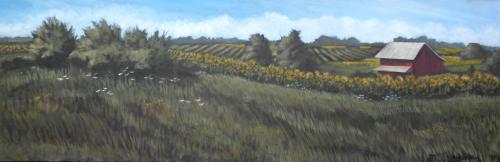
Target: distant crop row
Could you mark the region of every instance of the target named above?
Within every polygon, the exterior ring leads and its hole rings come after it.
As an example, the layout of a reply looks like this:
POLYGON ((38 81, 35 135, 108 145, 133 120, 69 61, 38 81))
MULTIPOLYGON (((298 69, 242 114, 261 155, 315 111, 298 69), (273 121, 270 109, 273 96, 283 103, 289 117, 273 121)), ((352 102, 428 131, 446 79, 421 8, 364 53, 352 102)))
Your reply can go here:
POLYGON ((209 53, 217 56, 230 57, 236 59, 240 59, 244 56, 245 52, 245 45, 240 45, 220 44, 195 44, 193 45, 175 45, 171 47, 174 49, 179 50, 187 52, 194 52, 209 53))
POLYGON ((313 47, 309 47, 309 51, 311 51, 317 58, 320 62, 344 61, 348 61, 361 60, 375 55, 375 51, 366 49, 356 48, 335 48, 313 47))
POLYGON ((0 44, 0 54, 11 54, 20 53, 24 53, 28 51, 28 45, 24 44, 20 44, 16 43, 17 44, 0 44))
MULTIPOLYGON (((323 47, 309 47, 309 51, 315 56, 315 59, 322 63, 336 61, 348 61, 361 60, 365 58, 372 57, 379 49, 367 48, 352 48, 350 47, 334 48, 327 46, 323 47)), ((189 44, 191 45, 174 45, 172 48, 176 50, 179 50, 187 52, 193 52, 208 53, 213 55, 220 56, 228 57, 236 59, 241 59, 246 53, 244 44, 193 44, 195 45, 189 44)))
POLYGON ((463 75, 447 74, 418 78, 411 76, 393 78, 388 76, 368 77, 350 77, 328 73, 312 72, 307 72, 280 67, 272 66, 267 67, 257 65, 255 61, 245 62, 236 60, 231 58, 215 56, 210 54, 191 52, 185 52, 177 50, 169 50, 170 54, 172 58, 183 63, 193 64, 198 66, 204 70, 213 73, 226 74, 240 76, 252 80, 283 85, 290 87, 313 89, 334 92, 349 92, 358 94, 362 94, 371 98, 375 98, 379 99, 390 95, 405 96, 433 97, 438 96, 448 96, 460 93, 469 93, 489 95, 499 94, 500 90, 500 80, 495 76, 477 71, 471 75, 463 75))

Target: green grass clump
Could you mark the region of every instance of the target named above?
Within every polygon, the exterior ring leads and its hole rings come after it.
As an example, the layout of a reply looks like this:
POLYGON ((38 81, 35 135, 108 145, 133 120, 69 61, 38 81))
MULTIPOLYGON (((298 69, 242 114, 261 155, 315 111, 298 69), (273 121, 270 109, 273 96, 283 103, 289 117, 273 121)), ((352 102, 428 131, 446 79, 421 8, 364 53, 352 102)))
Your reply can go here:
POLYGON ((148 79, 119 77, 111 78, 100 76, 95 79, 86 75, 83 71, 73 69, 51 70, 33 68, 28 70, 4 71, 0 76, 0 160, 134 160, 189 161, 422 161, 427 160, 476 158, 483 161, 491 161, 499 155, 500 131, 500 98, 471 95, 465 95, 444 99, 410 99, 377 102, 357 99, 353 96, 287 88, 273 85, 251 82, 240 78, 217 75, 204 75, 194 78, 182 78, 177 82, 151 75, 148 79))

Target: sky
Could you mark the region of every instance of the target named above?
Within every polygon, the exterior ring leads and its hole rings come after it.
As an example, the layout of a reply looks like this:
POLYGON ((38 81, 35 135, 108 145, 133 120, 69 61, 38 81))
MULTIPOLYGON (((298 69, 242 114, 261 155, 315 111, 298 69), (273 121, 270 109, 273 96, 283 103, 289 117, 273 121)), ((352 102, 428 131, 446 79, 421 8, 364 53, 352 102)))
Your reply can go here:
POLYGON ((113 1, 95 0, 0 0, 0 36, 28 36, 46 17, 55 16, 73 27, 77 36, 83 33, 82 29, 103 18, 112 23, 119 25, 125 30, 136 26, 146 29, 151 33, 155 30, 163 31, 174 37, 186 36, 231 37, 246 39, 253 33, 260 33, 272 40, 276 40, 288 34, 291 29, 300 30, 302 39, 307 43, 322 35, 343 37, 355 37, 364 42, 389 42, 396 36, 413 37, 424 35, 444 41, 469 43, 476 42, 492 46, 500 46, 500 0, 325 0, 177 0, 117 0, 113 1))

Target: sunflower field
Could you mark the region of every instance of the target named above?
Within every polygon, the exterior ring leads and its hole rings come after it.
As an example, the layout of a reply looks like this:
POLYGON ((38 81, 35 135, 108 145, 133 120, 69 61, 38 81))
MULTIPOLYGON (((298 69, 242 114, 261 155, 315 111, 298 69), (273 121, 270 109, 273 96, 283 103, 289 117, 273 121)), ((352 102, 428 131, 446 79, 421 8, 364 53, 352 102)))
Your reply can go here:
POLYGON ((272 66, 266 67, 257 65, 255 61, 244 62, 225 57, 220 57, 203 53, 193 53, 174 50, 169 51, 173 59, 185 64, 193 64, 205 71, 211 73, 240 76, 251 80, 282 85, 289 87, 305 89, 312 89, 331 92, 345 92, 363 95, 370 98, 379 99, 392 95, 403 96, 432 97, 440 97, 449 96, 462 93, 469 93, 485 95, 495 95, 500 93, 500 80, 496 76, 478 71, 470 75, 466 75, 446 74, 417 78, 413 76, 398 77, 394 78, 388 76, 368 77, 351 77, 340 75, 335 75, 327 72, 323 73, 318 71, 312 72, 301 71, 296 69, 289 69, 285 67, 272 66))

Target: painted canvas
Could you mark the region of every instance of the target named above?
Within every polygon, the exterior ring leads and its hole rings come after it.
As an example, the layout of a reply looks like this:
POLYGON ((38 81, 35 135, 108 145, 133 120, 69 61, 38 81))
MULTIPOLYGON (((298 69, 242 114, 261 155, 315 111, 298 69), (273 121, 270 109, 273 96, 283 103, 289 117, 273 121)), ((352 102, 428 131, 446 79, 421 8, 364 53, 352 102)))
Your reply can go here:
POLYGON ((421 161, 500 161, 500 1, 492 0, 218 0, 211 1, 201 0, 164 1, 159 0, 0 0, 0 161, 112 161, 241 162, 421 161))

